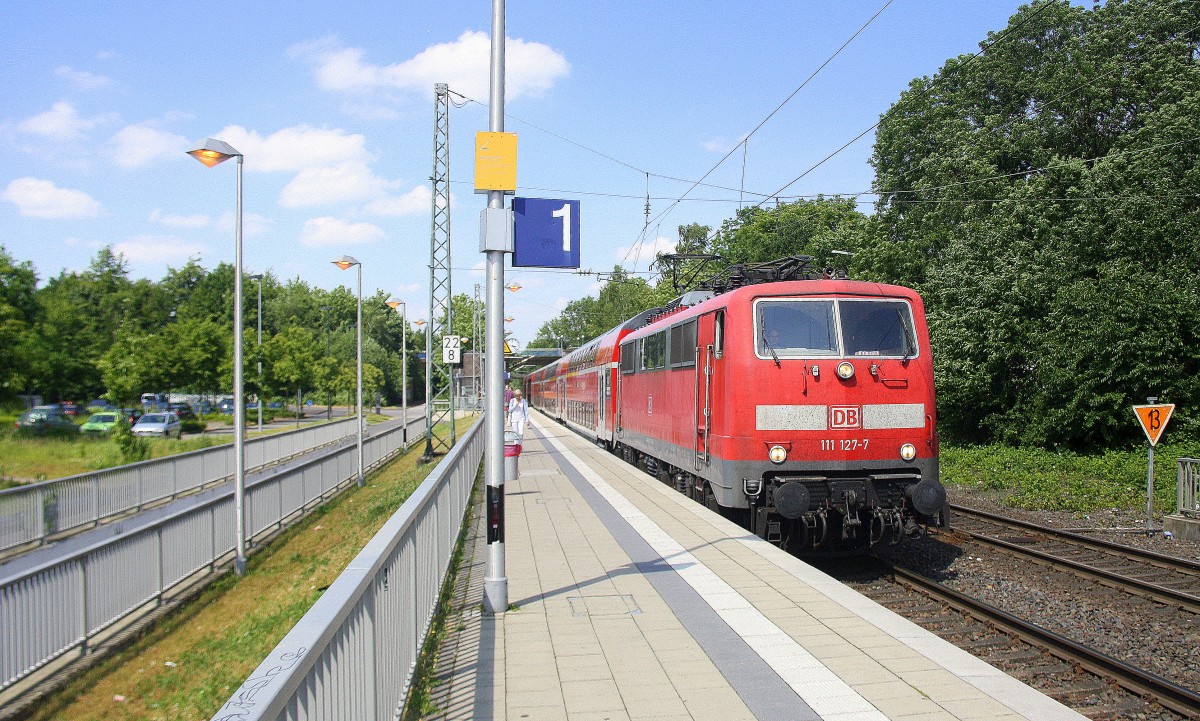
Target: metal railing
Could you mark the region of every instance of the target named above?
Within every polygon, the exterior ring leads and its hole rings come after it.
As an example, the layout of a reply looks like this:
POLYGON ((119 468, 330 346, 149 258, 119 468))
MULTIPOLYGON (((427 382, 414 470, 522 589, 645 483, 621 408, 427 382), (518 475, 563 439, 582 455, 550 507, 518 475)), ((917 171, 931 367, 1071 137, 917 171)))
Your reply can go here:
MULTIPOLYGON (((16 574, 0 583, 0 707, 20 693, 21 681, 34 682, 51 663, 87 654, 91 646, 148 613, 181 588, 192 586, 196 576, 216 571, 234 555, 236 520, 232 487, 199 505, 182 510, 119 535, 110 536, 69 554, 16 574)), ((325 498, 352 484, 357 475, 357 450, 353 445, 331 450, 314 459, 253 482, 246 489, 246 537, 254 541, 318 505, 325 498)), ((371 468, 381 465, 404 448, 402 427, 398 425, 364 440, 364 465, 371 468)))
POLYGON ((431 623, 484 451, 483 419, 478 420, 459 441, 424 482, 396 512, 305 615, 213 717, 214 721, 335 718, 392 720, 402 712, 422 643, 431 623))
POLYGON ((1179 514, 1193 518, 1200 518, 1200 459, 1184 458, 1178 458, 1178 465, 1177 508, 1179 514))
MULTIPOLYGON (((234 476, 234 450, 231 443, 195 451, 0 491, 0 552, 26 545, 46 543, 47 538, 64 532, 97 525, 104 520, 188 493, 234 476)), ((245 444, 245 463, 248 471, 279 462, 355 433, 354 417, 253 439, 245 444)))

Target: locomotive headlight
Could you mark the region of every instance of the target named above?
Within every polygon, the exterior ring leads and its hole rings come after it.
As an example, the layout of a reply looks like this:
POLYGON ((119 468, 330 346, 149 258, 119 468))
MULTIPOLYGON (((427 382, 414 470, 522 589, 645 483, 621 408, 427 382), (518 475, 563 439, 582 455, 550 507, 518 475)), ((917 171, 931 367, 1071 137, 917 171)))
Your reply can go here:
POLYGON ((913 444, 907 443, 900 447, 900 455, 903 460, 908 461, 913 460, 916 456, 917 451, 915 446, 913 444))
POLYGON ((776 464, 782 464, 787 458, 787 451, 782 445, 774 445, 769 450, 769 459, 776 464))
POLYGON ((837 373, 840 378, 844 380, 849 380, 854 376, 855 372, 853 364, 848 361, 843 361, 837 365, 837 373))

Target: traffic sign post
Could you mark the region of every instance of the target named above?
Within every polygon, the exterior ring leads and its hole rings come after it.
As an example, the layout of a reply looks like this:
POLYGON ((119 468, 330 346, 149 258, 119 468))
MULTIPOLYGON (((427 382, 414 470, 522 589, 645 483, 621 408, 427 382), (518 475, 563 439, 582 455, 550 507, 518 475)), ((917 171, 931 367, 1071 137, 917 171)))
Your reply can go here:
POLYGON ((1148 451, 1147 498, 1147 510, 1146 529, 1148 533, 1153 532, 1154 459, 1154 449, 1160 439, 1175 408, 1175 404, 1157 404, 1157 397, 1148 397, 1146 405, 1134 406, 1135 413, 1149 442, 1148 451))

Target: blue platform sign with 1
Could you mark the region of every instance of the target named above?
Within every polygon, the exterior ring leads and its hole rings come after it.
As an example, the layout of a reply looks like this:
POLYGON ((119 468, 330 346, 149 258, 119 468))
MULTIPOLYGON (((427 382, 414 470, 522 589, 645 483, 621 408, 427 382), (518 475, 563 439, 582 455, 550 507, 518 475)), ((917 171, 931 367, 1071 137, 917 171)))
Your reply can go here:
POLYGON ((513 198, 514 226, 513 230, 514 252, 512 263, 513 267, 543 267, 580 268, 580 203, 576 200, 567 200, 532 198, 513 198))

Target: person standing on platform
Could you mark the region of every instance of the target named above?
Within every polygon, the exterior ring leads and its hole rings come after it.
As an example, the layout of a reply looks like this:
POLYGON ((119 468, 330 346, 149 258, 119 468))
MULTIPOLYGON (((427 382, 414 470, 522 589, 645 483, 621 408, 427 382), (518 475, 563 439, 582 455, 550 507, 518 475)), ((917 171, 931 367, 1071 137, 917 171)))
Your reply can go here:
POLYGON ((517 436, 519 441, 523 441, 523 436, 526 424, 528 420, 528 405, 523 396, 523 392, 519 389, 514 391, 513 396, 508 405, 508 409, 509 421, 514 432, 517 436))

